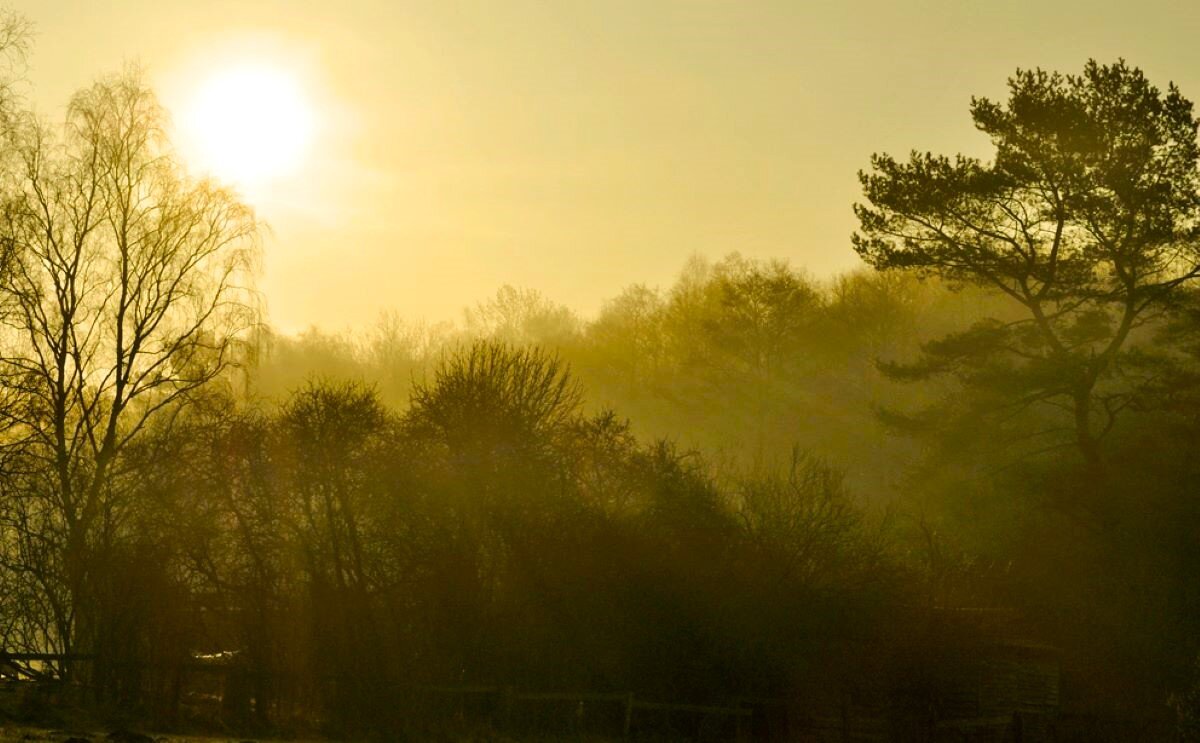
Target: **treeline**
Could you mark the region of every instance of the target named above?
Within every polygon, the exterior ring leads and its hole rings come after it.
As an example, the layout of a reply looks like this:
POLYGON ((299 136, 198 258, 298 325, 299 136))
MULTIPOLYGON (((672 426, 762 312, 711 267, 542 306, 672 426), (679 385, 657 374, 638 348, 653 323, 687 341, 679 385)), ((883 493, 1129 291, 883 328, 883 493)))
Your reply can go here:
MULTIPOLYGON (((910 273, 853 274, 822 284, 783 264, 730 257, 714 265, 692 260, 676 284, 664 291, 632 286, 591 321, 582 321, 533 292, 507 289, 469 314, 463 329, 407 334, 377 332, 357 341, 314 333, 277 341, 276 356, 264 356, 250 389, 271 400, 272 390, 301 383, 310 372, 366 382, 383 399, 414 395, 395 408, 412 416, 444 363, 481 340, 516 349, 553 348, 585 389, 580 409, 599 416, 605 408, 634 413, 624 435, 645 443, 664 435, 678 451, 698 450, 686 457, 712 483, 739 544, 754 542, 744 500, 761 477, 776 484, 815 481, 788 473, 792 447, 838 491, 852 491, 844 515, 867 528, 838 548, 855 557, 869 544, 876 558, 857 584, 842 574, 829 583, 852 608, 849 614, 810 599, 806 587, 741 593, 779 568, 780 553, 770 551, 738 573, 727 554, 715 574, 705 561, 720 551, 699 545, 668 584, 678 584, 690 570, 723 577, 708 586, 711 608, 747 600, 760 620, 778 614, 778 635, 758 636, 753 621, 727 637, 732 647, 769 647, 780 656, 752 659, 760 696, 813 699, 811 688, 843 670, 848 685, 869 656, 911 684, 918 670, 952 663, 955 628, 940 625, 939 609, 1015 610, 1023 618, 1018 637, 1058 648, 1066 710, 1123 719, 1171 719, 1187 712, 1196 678, 1196 541, 1200 512, 1195 500, 1195 317, 1188 296, 1135 332, 1120 375, 1106 390, 1124 401, 1104 444, 1109 467, 1102 484, 1088 478, 1072 440, 1072 415, 1055 404, 1013 402, 1011 386, 1021 378, 1009 368, 996 372, 977 360, 966 377, 929 376, 919 366, 950 345, 966 342, 996 318, 1018 318, 999 292, 920 279, 910 273), (807 626, 836 617, 829 626, 856 628, 848 636, 807 626)), ((810 498, 797 491, 773 504, 774 517, 804 531, 815 526, 791 513, 810 498)), ((688 657, 711 671, 727 661, 693 651, 688 657)), ((723 689, 709 680, 690 693, 731 694, 740 681, 723 689)), ((647 640, 647 646, 670 646, 674 631, 647 640)), ((652 548, 635 559, 655 562, 663 552, 652 548)), ((935 678, 925 677, 926 693, 937 696, 935 678)))
MULTIPOLYGON (((882 348, 921 348, 907 320, 863 350, 839 356, 877 386, 861 400, 808 399, 742 382, 723 393, 794 408, 791 430, 797 441, 856 426, 894 447, 888 458, 865 454, 853 464, 863 482, 895 478, 890 493, 850 488, 843 470, 801 449, 754 434, 760 419, 736 407, 705 412, 744 437, 707 455, 676 440, 636 434, 634 422, 598 405, 565 356, 584 359, 592 327, 575 325, 574 341, 555 352, 513 335, 455 336, 394 356, 409 399, 400 405, 385 403, 383 376, 370 377, 370 345, 330 353, 346 371, 311 375, 281 397, 246 399, 277 371, 266 354, 144 432, 122 457, 129 478, 114 483, 105 505, 110 525, 89 558, 88 633, 65 645, 34 579, 36 565, 9 572, 7 648, 72 649, 96 654, 96 664, 76 667, 105 699, 165 716, 179 700, 175 676, 202 657, 219 656, 241 683, 222 716, 239 725, 321 720, 331 731, 400 730, 426 719, 421 687, 486 685, 552 690, 635 691, 650 698, 722 704, 739 697, 785 701, 806 714, 837 709, 848 692, 882 700, 898 726, 924 720, 976 643, 996 641, 987 628, 948 621, 946 611, 1015 611, 1023 618, 1017 639, 1055 646, 1062 661, 1067 710, 1157 720, 1187 711, 1194 678, 1194 530, 1200 520, 1192 489, 1195 410, 1182 380, 1168 404, 1158 388, 1143 390, 1108 445, 1120 468, 1107 492, 1120 510, 1105 524, 1067 498, 1081 467, 1069 444, 1048 447, 1025 435, 1054 423, 1051 409, 1003 410, 1003 426, 962 382, 903 382, 871 363, 882 348)), ((890 291, 873 310, 892 320, 922 313, 930 328, 958 321, 963 303, 993 308, 997 298, 910 279, 862 275, 845 281, 890 291)), ((1143 336, 1151 348, 1176 354, 1175 374, 1185 374, 1193 318, 1184 305, 1143 336)), ((711 372, 681 363, 626 388, 632 407, 678 376, 711 372)), ((313 347, 340 347, 314 335, 277 346, 299 376, 313 347)), ((841 313, 837 299, 813 289, 812 324, 832 324, 841 313)), ((659 400, 666 417, 695 415, 692 401, 659 400)), ((733 259, 727 265, 803 278, 788 268, 733 259)), ((838 359, 817 333, 805 358, 838 359)), ((726 268, 704 274, 708 292, 719 292, 726 268)), ((828 379, 855 378, 834 366, 828 379)))
POLYGON ((873 653, 900 652, 880 636, 899 608, 922 605, 879 522, 860 511, 835 469, 800 455, 767 469, 717 472, 700 456, 663 441, 641 443, 613 413, 585 414, 581 389, 559 360, 541 351, 479 341, 450 354, 427 382, 418 384, 404 413, 385 407, 371 389, 352 383, 319 383, 300 388, 272 413, 226 409, 148 439, 137 451, 139 483, 128 495, 123 530, 94 568, 114 592, 104 598, 105 631, 94 639, 98 673, 113 675, 111 693, 129 703, 147 699, 147 680, 120 669, 184 666, 194 655, 234 650, 233 662, 250 684, 245 712, 266 721, 297 716, 323 720, 336 730, 393 729, 404 724, 417 685, 491 684, 550 690, 628 691, 665 700, 726 702, 737 697, 773 698, 851 675, 873 653))
POLYGON ((1012 314, 995 295, 969 287, 952 291, 940 280, 902 273, 855 272, 820 281, 783 261, 750 259, 733 252, 717 262, 693 256, 668 288, 632 285, 607 302, 594 318, 585 319, 538 291, 504 286, 492 297, 465 311, 461 322, 414 323, 386 313, 368 330, 339 333, 314 328, 294 336, 264 334, 253 369, 244 382, 247 397, 271 406, 311 379, 330 378, 359 381, 375 388, 384 403, 403 410, 414 385, 427 378, 447 352, 478 339, 545 348, 561 356, 587 391, 583 405, 592 412, 610 408, 631 419, 634 432, 646 438, 662 437, 746 464, 778 459, 796 446, 844 468, 858 491, 875 501, 894 498, 917 451, 912 442, 895 436, 881 421, 878 408, 920 406, 939 398, 947 387, 900 385, 879 370, 878 360, 910 358, 926 342, 991 314, 1012 314))

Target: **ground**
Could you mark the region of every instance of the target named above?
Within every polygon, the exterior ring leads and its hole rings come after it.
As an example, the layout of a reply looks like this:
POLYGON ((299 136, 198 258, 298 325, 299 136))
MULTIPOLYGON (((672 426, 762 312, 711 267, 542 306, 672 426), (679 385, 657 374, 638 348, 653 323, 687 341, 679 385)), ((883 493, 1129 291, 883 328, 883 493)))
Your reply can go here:
MULTIPOLYGON (((16 726, 0 725, 0 743, 14 743, 20 741, 55 743, 61 743, 73 739, 77 741, 87 740, 93 743, 108 743, 108 731, 55 730, 16 726)), ((148 734, 147 738, 158 743, 247 743, 252 739, 148 734)), ((134 741, 133 736, 122 740, 134 741)))

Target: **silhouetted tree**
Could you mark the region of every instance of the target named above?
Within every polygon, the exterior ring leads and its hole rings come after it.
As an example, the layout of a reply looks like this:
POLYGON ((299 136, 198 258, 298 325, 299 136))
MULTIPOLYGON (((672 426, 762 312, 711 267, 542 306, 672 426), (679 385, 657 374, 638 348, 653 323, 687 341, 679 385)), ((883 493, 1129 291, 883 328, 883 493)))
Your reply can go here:
POLYGON ((996 153, 992 162, 914 153, 906 164, 886 155, 873 156, 871 172, 859 174, 868 204, 855 205, 862 229, 853 237, 856 250, 868 263, 882 270, 903 268, 991 288, 1010 298, 1021 310, 1020 317, 989 320, 925 347, 921 361, 899 372, 915 375, 951 372, 973 385, 998 387, 1009 405, 1049 404, 1066 406, 1075 445, 1093 474, 1102 467, 1101 442, 1130 398, 1129 387, 1113 383, 1135 330, 1166 309, 1200 270, 1197 122, 1190 103, 1172 84, 1165 95, 1125 62, 1101 66, 1092 60, 1078 76, 1022 70, 1009 80, 1010 95, 1005 105, 983 98, 973 99, 971 110, 976 126, 991 138, 996 153))
POLYGON ((0 278, 0 319, 8 331, 0 358, 0 387, 7 403, 0 411, 9 434, 5 440, 4 549, 30 549, 38 556, 20 567, 31 570, 55 621, 53 643, 66 651, 103 651, 118 628, 108 622, 117 600, 114 549, 126 535, 130 487, 138 478, 123 459, 126 452, 154 423, 166 423, 234 363, 239 333, 255 321, 246 284, 258 227, 251 211, 228 192, 183 174, 162 133, 163 112, 135 70, 99 81, 73 98, 62 133, 27 117, 17 147, 19 165, 0 212, 0 239, 13 250, 12 269, 0 278))

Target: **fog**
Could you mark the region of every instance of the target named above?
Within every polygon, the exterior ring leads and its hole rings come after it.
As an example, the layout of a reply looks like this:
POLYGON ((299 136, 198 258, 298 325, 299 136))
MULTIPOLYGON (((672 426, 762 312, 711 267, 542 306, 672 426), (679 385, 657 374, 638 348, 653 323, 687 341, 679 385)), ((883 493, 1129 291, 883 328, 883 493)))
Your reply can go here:
POLYGON ((0 738, 147 743, 166 733, 342 740, 1195 741, 1200 733, 1200 503, 1200 125, 1190 96, 1200 87, 1177 17, 1136 9, 1144 61, 1089 56, 1133 25, 1126 6, 1043 14, 962 6, 863 9, 700 3, 398 7, 364 2, 330 9, 279 3, 208 7, 137 5, 0 12, 0 430, 0 738), (101 66, 130 48, 147 56, 101 66))
POLYGON ((627 284, 667 287, 692 253, 718 258, 734 251, 753 258, 786 259, 823 279, 860 265, 847 240, 856 225, 849 206, 861 193, 854 175, 875 151, 929 150, 984 154, 987 147, 965 113, 971 95, 1002 95, 1005 79, 1017 66, 1074 69, 1087 57, 1133 59, 1155 79, 1173 79, 1186 89, 1200 88, 1200 56, 1186 19, 1195 13, 1169 2, 994 3, 650 2, 402 2, 371 0, 343 3, 223 0, 215 2, 22 0, 12 6, 36 23, 37 37, 26 76, 39 109, 56 118, 71 94, 100 74, 137 60, 171 110, 184 108, 207 74, 244 61, 263 62, 293 70, 320 110, 318 136, 303 168, 251 199, 274 233, 265 246, 260 284, 274 325, 294 334, 314 325, 329 331, 364 330, 382 311, 431 322, 449 320, 502 285, 530 287, 590 318, 627 284))

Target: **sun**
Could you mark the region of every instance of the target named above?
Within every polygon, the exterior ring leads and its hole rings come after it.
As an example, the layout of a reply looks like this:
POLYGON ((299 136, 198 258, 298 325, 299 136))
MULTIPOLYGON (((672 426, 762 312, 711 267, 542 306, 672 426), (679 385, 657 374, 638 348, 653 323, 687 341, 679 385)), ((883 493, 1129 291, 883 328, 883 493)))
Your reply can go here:
POLYGON ((316 129, 314 110, 302 86, 296 77, 285 70, 265 65, 241 65, 213 73, 197 87, 182 116, 182 132, 189 157, 199 169, 222 181, 247 189, 255 189, 295 172, 304 164, 310 150, 316 129))

